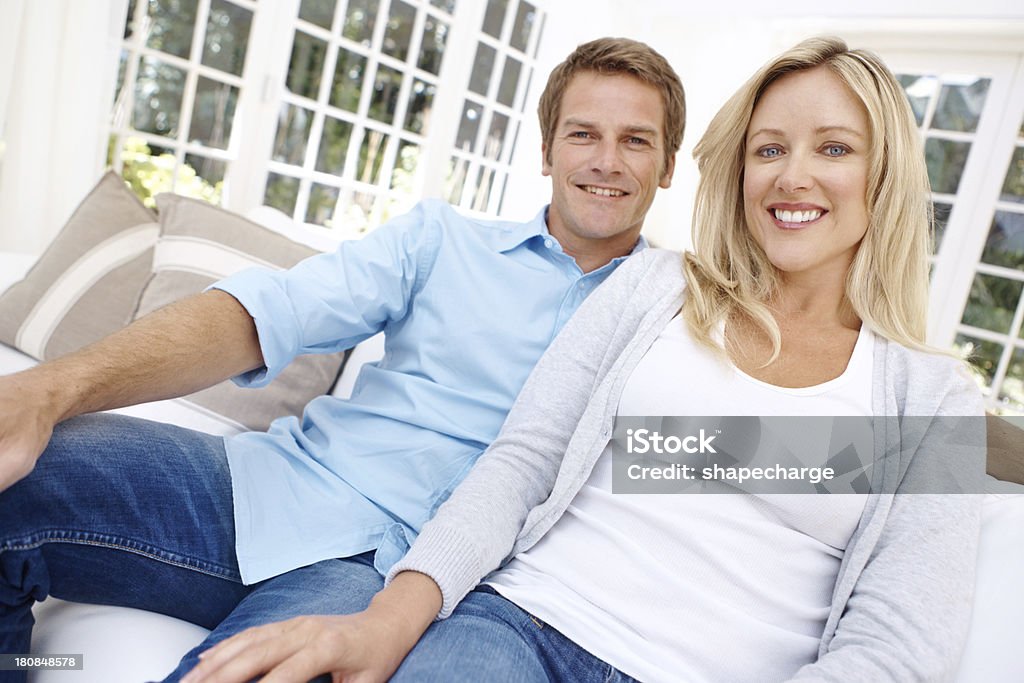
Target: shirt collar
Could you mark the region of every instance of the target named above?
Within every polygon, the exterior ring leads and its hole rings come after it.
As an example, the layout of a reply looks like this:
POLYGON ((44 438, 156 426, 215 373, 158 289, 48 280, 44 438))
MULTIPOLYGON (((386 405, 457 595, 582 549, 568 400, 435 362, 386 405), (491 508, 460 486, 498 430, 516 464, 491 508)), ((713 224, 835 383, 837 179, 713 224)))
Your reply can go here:
POLYGON ((544 206, 532 220, 524 223, 506 223, 507 228, 496 235, 494 239, 494 243, 499 252, 507 252, 519 246, 528 240, 535 237, 545 237, 549 235, 545 219, 548 207, 544 206))
MULTIPOLYGON (((531 221, 524 223, 508 223, 508 229, 500 233, 495 240, 495 244, 500 252, 507 252, 519 246, 531 238, 550 238, 550 233, 547 226, 546 219, 549 205, 545 205, 531 221)), ((617 262, 626 258, 631 255, 648 248, 649 244, 642 233, 630 254, 612 260, 617 262)))

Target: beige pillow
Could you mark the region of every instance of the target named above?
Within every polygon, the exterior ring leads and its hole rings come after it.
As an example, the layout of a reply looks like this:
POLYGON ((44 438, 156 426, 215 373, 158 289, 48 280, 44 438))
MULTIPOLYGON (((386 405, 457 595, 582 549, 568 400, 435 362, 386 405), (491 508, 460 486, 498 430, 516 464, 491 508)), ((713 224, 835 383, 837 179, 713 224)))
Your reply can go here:
POLYGON ((150 276, 152 252, 159 231, 155 215, 142 205, 117 174, 108 171, 78 206, 69 220, 23 280, 13 285, 0 296, 0 341, 39 359, 52 359, 91 343, 123 327, 131 318, 140 292, 150 276))
MULTIPOLYGON (((317 252, 235 214, 204 202, 171 194, 157 195, 161 233, 153 256, 153 276, 140 296, 136 318, 181 298, 201 291, 218 280, 251 266, 284 269, 317 252)), ((345 358, 345 353, 297 357, 269 386, 259 389, 242 388, 228 381, 186 397, 187 401, 235 421, 251 429, 265 430, 273 419, 287 415, 301 415, 304 405, 317 396, 329 392, 336 379, 345 358)))

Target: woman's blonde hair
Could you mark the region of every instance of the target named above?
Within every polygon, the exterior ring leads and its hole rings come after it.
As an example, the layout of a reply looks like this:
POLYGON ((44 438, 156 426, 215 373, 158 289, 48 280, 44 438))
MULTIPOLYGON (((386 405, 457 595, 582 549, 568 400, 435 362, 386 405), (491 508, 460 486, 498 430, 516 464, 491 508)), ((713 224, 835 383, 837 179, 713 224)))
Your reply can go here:
POLYGON ((867 111, 871 138, 866 202, 870 222, 846 278, 846 299, 855 314, 875 332, 910 348, 925 348, 929 246, 931 226, 930 190, 924 155, 913 115, 901 85, 880 59, 868 51, 850 50, 841 38, 819 37, 805 40, 765 65, 733 95, 717 114, 693 152, 700 172, 693 217, 693 252, 684 255, 684 268, 689 292, 682 312, 696 339, 715 347, 712 333, 720 323, 736 313, 744 314, 763 328, 773 342, 772 362, 781 350, 780 330, 767 305, 779 291, 779 274, 752 236, 745 220, 743 186, 746 132, 754 109, 767 87, 785 74, 825 66, 856 95, 867 111))

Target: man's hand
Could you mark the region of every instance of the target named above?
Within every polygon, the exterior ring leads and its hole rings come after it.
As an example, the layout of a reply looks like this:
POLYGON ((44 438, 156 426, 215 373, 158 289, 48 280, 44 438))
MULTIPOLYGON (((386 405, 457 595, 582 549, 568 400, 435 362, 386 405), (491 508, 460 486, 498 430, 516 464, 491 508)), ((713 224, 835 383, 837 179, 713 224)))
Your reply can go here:
POLYGON ((244 683, 261 674, 263 683, 304 683, 321 674, 330 673, 335 683, 368 683, 387 680, 399 666, 406 655, 415 645, 441 607, 441 594, 436 584, 427 576, 413 572, 402 572, 389 587, 378 593, 365 612, 343 616, 305 616, 249 629, 222 642, 200 655, 201 663, 182 679, 182 683, 244 683))
POLYGON ((49 442, 55 424, 72 416, 189 394, 261 365, 263 361, 255 324, 243 306, 228 293, 213 290, 183 300, 155 312, 100 341, 64 357, 44 363, 20 373, 0 377, 0 492, 28 474, 49 442))
POLYGON ((0 491, 4 490, 29 474, 49 441, 56 419, 52 412, 52 406, 39 386, 24 373, 0 377, 0 491))

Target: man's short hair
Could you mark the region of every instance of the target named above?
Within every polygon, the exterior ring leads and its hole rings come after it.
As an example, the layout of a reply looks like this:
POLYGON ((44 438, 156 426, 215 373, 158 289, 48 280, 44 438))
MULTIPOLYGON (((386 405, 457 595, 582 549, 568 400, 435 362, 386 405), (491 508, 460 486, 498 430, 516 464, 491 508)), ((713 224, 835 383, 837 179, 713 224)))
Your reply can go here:
POLYGON ((551 73, 539 102, 538 113, 548 164, 552 161, 550 157, 554 135, 558 122, 563 94, 574 76, 582 72, 593 72, 604 75, 624 74, 632 76, 657 88, 661 95, 664 107, 665 165, 678 150, 682 141, 685 124, 685 97, 682 84, 677 74, 665 58, 645 43, 624 38, 601 38, 580 45, 560 64, 551 73))

